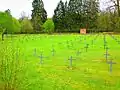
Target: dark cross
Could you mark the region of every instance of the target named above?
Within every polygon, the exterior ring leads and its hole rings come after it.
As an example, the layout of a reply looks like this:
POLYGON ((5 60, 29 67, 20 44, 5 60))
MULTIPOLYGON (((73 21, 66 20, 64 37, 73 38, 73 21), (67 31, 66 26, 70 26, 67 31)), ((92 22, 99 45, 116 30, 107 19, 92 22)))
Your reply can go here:
POLYGON ((39 57, 40 59, 40 63, 42 66, 43 62, 43 58, 47 58, 48 57, 43 57, 43 56, 42 52, 39 57))
POLYGON ((51 51, 52 52, 52 56, 54 56, 55 52, 55 51, 54 47, 51 51))
POLYGON ((104 42, 104 49, 106 49, 106 42, 104 42))
POLYGON ((106 49, 106 43, 107 45, 106 37, 104 34, 104 49, 106 49))
POLYGON ((78 50, 76 53, 77 56, 82 53, 78 50))
POLYGON ((87 45, 83 48, 86 48, 86 53, 89 45, 90 44, 85 44, 87 45))
POLYGON ((73 60, 76 60, 72 58, 74 57, 70 56, 70 58, 68 59, 70 62, 70 67, 72 67, 72 64, 73 60))
POLYGON ((110 48, 106 47, 106 51, 105 55, 106 59, 106 62, 108 62, 108 55, 109 57, 108 49, 110 48))
POLYGON ((110 70, 109 68, 111 74, 112 72, 112 68, 113 64, 117 64, 114 62, 113 63, 111 59, 109 62, 106 63, 110 65, 110 70))

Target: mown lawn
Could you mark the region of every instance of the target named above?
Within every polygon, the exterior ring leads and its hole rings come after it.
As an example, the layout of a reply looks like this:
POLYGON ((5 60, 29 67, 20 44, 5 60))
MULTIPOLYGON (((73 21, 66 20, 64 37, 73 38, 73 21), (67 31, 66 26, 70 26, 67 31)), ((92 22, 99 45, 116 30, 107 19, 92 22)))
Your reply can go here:
POLYGON ((107 42, 105 47, 109 47, 108 52, 110 54, 108 57, 108 62, 111 60, 117 64, 113 64, 112 71, 111 73, 110 70, 110 66, 106 61, 105 55, 104 54, 106 53, 106 49, 104 49, 104 35, 102 34, 90 34, 86 35, 72 34, 63 34, 49 35, 45 34, 47 35, 13 35, 12 37, 9 35, 5 36, 5 40, 4 41, 0 41, 0 90, 120 90, 120 61, 119 63, 120 57, 120 45, 118 41, 120 40, 120 35, 114 35, 113 34, 114 38, 107 34, 105 38, 106 42, 107 42), (40 61, 40 57, 41 53, 42 53, 44 57, 42 61, 40 61), (73 57, 72 64, 69 59, 71 56, 73 57), (55 53, 50 52, 54 49, 55 53), (88 46, 87 50, 85 47, 88 45, 88 46))

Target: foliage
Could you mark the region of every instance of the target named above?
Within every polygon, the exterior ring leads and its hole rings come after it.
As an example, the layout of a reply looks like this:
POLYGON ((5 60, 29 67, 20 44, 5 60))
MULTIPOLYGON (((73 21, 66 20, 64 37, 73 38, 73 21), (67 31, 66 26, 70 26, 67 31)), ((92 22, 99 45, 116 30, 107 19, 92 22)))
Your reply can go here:
POLYGON ((52 19, 48 19, 43 25, 43 27, 45 31, 45 32, 50 33, 52 33, 54 30, 54 21, 53 23, 52 19))
POLYGON ((110 21, 109 14, 104 12, 102 12, 99 17, 98 20, 98 25, 97 25, 99 29, 105 30, 105 31, 110 29, 110 21))
POLYGON ((112 12, 104 11, 106 12, 101 12, 99 16, 97 21, 98 21, 97 29, 98 28, 102 30, 100 31, 106 31, 109 32, 107 31, 114 32, 112 31, 119 32, 120 32, 120 17, 119 19, 118 15, 115 15, 118 13, 112 12))
POLYGON ((16 33, 20 33, 21 27, 21 25, 17 19, 13 17, 12 19, 13 25, 13 34, 15 32, 16 33))
POLYGON ((61 0, 60 1, 57 6, 54 12, 53 21, 55 24, 55 31, 58 30, 60 30, 62 32, 67 29, 67 31, 72 31, 74 32, 79 31, 80 28, 97 28, 97 21, 99 10, 99 4, 98 0, 83 0, 85 1, 79 0, 70 0, 69 3, 65 2, 66 3, 61 2, 63 1, 61 0))
MULTIPOLYGON (((1 26, 2 30, 7 29, 5 30, 9 33, 13 33, 18 32, 20 31, 20 27, 21 27, 19 22, 17 21, 19 20, 17 20, 7 13, 5 12, 0 12, 0 28, 1 26)), ((4 31, 2 31, 2 32, 3 32, 4 31)))
POLYGON ((33 28, 31 22, 28 18, 24 18, 21 22, 21 33, 33 33, 33 28))
POLYGON ((64 2, 63 4, 62 0, 60 0, 60 1, 57 6, 55 10, 54 11, 53 21, 55 25, 55 30, 60 31, 58 30, 63 30, 65 28, 65 24, 67 23, 64 22, 65 16, 65 11, 64 2))
POLYGON ((31 17, 32 16, 31 22, 32 20, 33 27, 35 31, 35 32, 39 32, 42 31, 42 27, 43 23, 47 20, 47 13, 45 9, 44 10, 44 5, 42 0, 33 0, 32 5, 33 8, 32 13, 31 17))

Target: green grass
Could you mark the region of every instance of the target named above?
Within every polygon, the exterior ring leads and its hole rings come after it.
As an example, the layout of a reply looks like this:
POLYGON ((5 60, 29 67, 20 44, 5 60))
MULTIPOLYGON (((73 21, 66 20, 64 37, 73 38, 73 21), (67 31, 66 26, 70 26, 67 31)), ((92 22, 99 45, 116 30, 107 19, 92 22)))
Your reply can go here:
MULTIPOLYGON (((12 39, 10 35, 6 36, 4 41, 0 41, 0 90, 120 90, 120 61, 119 63, 120 57, 119 55, 120 51, 120 45, 113 39, 108 35, 106 35, 107 44, 110 49, 109 48, 109 53, 110 55, 109 60, 112 59, 114 60, 112 61, 118 63, 113 65, 113 71, 110 75, 109 69, 109 65, 106 62, 104 54, 105 54, 103 36, 101 33, 98 37, 95 37, 99 34, 89 35, 91 34, 85 35, 80 35, 74 34, 76 35, 70 34, 64 34, 62 35, 14 35, 13 34, 12 39), (40 58, 38 57, 42 51, 43 52, 43 56, 48 57, 43 59, 43 63, 41 66, 40 62, 40 58), (70 67, 70 64, 68 59, 71 55, 76 60, 73 60, 73 67, 70 67), (53 45, 56 51, 55 56, 52 56, 51 50, 53 45), (85 48, 84 48, 86 44, 90 44, 87 53, 85 48), (76 53, 78 49, 82 52, 81 54, 77 56, 76 53), (71 46, 69 49, 67 46, 67 40, 71 41, 69 42, 71 46), (34 54, 34 50, 36 47, 37 53, 36 57, 34 54), (92 40, 96 40, 92 46, 92 40), (72 47, 71 43, 72 41, 73 45, 72 47), (86 38, 86 40, 83 39, 86 38)), ((114 35, 116 38, 120 40, 119 35, 114 35)))

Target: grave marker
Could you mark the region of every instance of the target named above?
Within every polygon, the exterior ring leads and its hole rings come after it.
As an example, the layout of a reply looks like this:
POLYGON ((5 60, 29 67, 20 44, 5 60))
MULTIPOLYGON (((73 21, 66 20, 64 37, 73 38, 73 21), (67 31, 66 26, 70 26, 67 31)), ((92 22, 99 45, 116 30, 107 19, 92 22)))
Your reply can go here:
POLYGON ((106 59, 106 62, 108 62, 108 58, 109 54, 108 52, 109 48, 107 46, 106 49, 106 53, 104 54, 106 59))
POLYGON ((81 51, 78 50, 76 53, 77 57, 80 53, 81 55, 81 51))
POLYGON ((55 52, 55 51, 54 47, 51 52, 52 52, 52 56, 54 56, 55 52))
POLYGON ((43 58, 47 58, 48 57, 44 57, 42 53, 41 53, 39 57, 40 59, 40 63, 42 66, 43 62, 43 58))
POLYGON ((70 67, 72 67, 73 60, 76 60, 72 58, 74 57, 70 56, 70 58, 68 59, 70 62, 70 67))
POLYGON ((83 48, 86 48, 86 52, 87 52, 89 44, 85 44, 87 45, 83 48))
POLYGON ((106 36, 104 34, 104 49, 106 49, 107 41, 106 40, 106 36))
POLYGON ((92 40, 91 42, 92 46, 94 44, 94 40, 92 40))
POLYGON ((109 62, 106 63, 110 65, 110 69, 109 70, 111 74, 112 72, 113 67, 112 69, 113 65, 113 64, 117 64, 114 62, 113 63, 111 59, 109 62))

